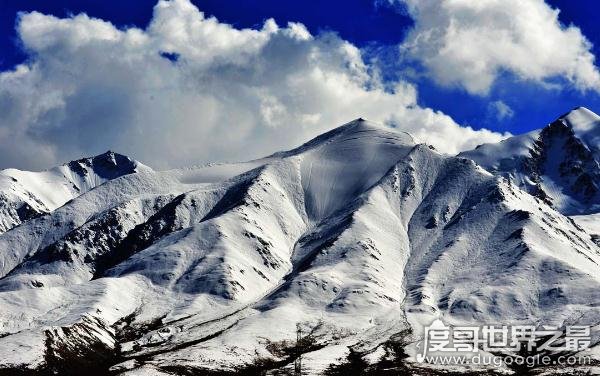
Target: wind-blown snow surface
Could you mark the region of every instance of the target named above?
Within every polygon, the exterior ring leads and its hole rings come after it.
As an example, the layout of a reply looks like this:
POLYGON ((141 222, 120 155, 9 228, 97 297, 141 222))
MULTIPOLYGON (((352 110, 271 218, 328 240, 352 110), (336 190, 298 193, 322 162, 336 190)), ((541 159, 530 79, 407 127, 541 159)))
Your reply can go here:
POLYGON ((268 358, 279 367, 289 367, 292 359, 272 352, 274 342, 296 339, 297 324, 315 340, 304 357, 304 371, 315 375, 347 355, 350 347, 366 356, 380 352, 385 344, 410 328, 417 339, 424 325, 439 317, 450 323, 532 322, 553 325, 600 322, 600 250, 587 232, 542 200, 522 190, 510 180, 494 176, 468 159, 442 155, 404 134, 359 119, 329 132, 296 149, 246 163, 157 172, 145 169, 107 181, 43 216, 32 218, 0 235, 0 367, 60 370, 85 365, 92 360, 123 374, 148 374, 179 370, 229 370, 242 368, 268 358))

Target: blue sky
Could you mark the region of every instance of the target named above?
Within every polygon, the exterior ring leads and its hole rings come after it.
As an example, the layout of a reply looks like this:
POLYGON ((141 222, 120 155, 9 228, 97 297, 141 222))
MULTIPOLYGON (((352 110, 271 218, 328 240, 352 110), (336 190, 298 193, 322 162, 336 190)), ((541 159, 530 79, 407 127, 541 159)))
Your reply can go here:
MULTIPOLYGON (((416 86, 419 106, 441 111, 452 117, 456 123, 478 129, 485 128, 499 132, 522 133, 542 126, 571 108, 582 105, 600 113, 600 101, 598 90, 590 89, 583 90, 558 73, 555 77, 544 77, 544 83, 525 77, 509 67, 500 66, 493 84, 484 92, 476 92, 458 84, 447 85, 432 77, 419 59, 407 59, 400 54, 400 48, 415 25, 414 17, 401 2, 383 0, 339 1, 271 1, 192 0, 193 4, 207 15, 213 15, 222 23, 231 24, 235 29, 249 28, 260 29, 267 19, 274 18, 278 25, 285 26, 289 21, 302 23, 313 36, 333 31, 342 39, 361 49, 364 61, 378 71, 384 84, 393 83, 400 79, 416 86), (549 83, 556 84, 551 89, 549 83)), ((152 18, 155 1, 131 1, 59 0, 53 1, 3 0, 0 6, 0 70, 7 71, 24 62, 35 60, 35 54, 25 51, 15 28, 17 11, 35 11, 63 18, 82 13, 107 21, 121 29, 134 26, 144 30, 152 18)), ((545 2, 550 7, 560 9, 559 19, 563 26, 575 25, 592 45, 589 51, 597 57, 600 45, 600 26, 596 19, 600 5, 594 0, 554 0, 545 2)), ((555 45, 559 50, 563 46, 555 45)))

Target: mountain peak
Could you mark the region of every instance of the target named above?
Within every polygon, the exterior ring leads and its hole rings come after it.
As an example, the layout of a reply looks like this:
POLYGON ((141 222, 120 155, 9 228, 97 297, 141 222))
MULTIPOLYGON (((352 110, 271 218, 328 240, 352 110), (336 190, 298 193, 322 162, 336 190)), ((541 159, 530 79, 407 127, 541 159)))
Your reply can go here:
POLYGON ((584 133, 594 130, 600 122, 600 117, 592 111, 584 107, 578 107, 558 118, 561 120, 568 126, 572 128, 576 133, 584 133))
POLYGON ((108 150, 104 153, 91 157, 84 158, 72 161, 64 165, 81 176, 86 176, 90 170, 92 171, 100 177, 109 180, 124 175, 139 171, 141 169, 148 169, 150 168, 133 159, 125 155, 108 150))
POLYGON ((298 147, 287 151, 278 152, 272 155, 272 157, 286 157, 303 153, 331 143, 345 142, 351 139, 357 141, 352 144, 356 145, 363 143, 370 143, 370 141, 378 139, 380 143, 395 143, 412 146, 416 145, 415 139, 408 133, 400 131, 394 128, 361 118, 358 118, 343 124, 312 139, 298 147))
POLYGON ((561 118, 563 118, 571 114, 584 113, 590 113, 595 115, 595 113, 586 107, 584 106, 577 106, 573 108, 573 109, 561 116, 561 118))
POLYGON ((307 212, 311 219, 321 219, 344 207, 360 192, 364 192, 383 177, 388 171, 393 166, 413 149, 416 144, 410 135, 382 125, 362 119, 356 119, 318 137, 292 151, 288 155, 302 155, 301 172, 304 190, 307 192, 306 199, 307 212))
POLYGON ((0 171, 0 196, 4 198, 0 200, 0 216, 4 213, 4 218, 0 220, 0 234, 18 225, 23 221, 52 211, 69 201, 112 179, 144 170, 150 170, 150 168, 128 157, 109 150, 102 154, 95 156, 72 161, 44 171, 35 172, 10 169, 0 171))
POLYGON ((585 107, 577 107, 541 129, 522 135, 515 136, 496 144, 485 144, 475 150, 460 153, 461 156, 472 159, 484 168, 493 173, 509 177, 520 187, 550 203, 564 214, 584 214, 597 211, 600 206, 600 171, 598 167, 600 139, 600 117, 585 107))

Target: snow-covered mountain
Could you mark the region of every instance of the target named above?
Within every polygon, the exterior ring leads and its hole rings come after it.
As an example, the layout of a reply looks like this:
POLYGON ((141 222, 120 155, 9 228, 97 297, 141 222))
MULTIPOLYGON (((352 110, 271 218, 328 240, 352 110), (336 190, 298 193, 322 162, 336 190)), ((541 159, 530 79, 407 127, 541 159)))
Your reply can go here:
POLYGON ((459 156, 471 159, 492 173, 509 178, 525 190, 546 201, 564 214, 572 215, 596 213, 600 211, 600 117, 582 106, 562 116, 542 129, 510 138, 496 144, 484 144, 471 151, 463 152, 459 156))
MULTIPOLYGON (((600 322, 600 250, 588 232, 539 195, 531 195, 521 181, 492 174, 469 159, 440 154, 426 145, 416 144, 410 135, 358 119, 324 134, 291 151, 278 153, 256 161, 158 172, 145 168, 108 180, 58 207, 46 207, 48 214, 31 218, 0 235, 0 369, 67 374, 93 374, 152 375, 242 372, 257 374, 268 369, 293 369, 293 361, 302 353, 304 375, 335 371, 336 365, 369 363, 396 370, 417 367, 404 361, 404 355, 414 353, 424 325, 439 317, 448 323, 539 323, 562 326, 573 323, 596 325, 600 322), (296 343, 298 329, 303 339, 296 343)), ((525 138, 534 145, 543 131, 503 144, 505 155, 527 155, 525 138)), ((553 140, 569 130, 551 126, 543 140, 553 140)), ((567 174, 566 181, 577 182, 576 174, 567 174)), ((584 190, 580 199, 596 200, 584 190)), ((551 151, 563 144, 551 144, 551 151)))
POLYGON ((95 157, 82 159, 44 171, 38 172, 21 171, 16 169, 0 170, 0 234, 18 225, 22 222, 52 211, 74 198, 111 179, 150 168, 125 156, 108 151, 95 157))

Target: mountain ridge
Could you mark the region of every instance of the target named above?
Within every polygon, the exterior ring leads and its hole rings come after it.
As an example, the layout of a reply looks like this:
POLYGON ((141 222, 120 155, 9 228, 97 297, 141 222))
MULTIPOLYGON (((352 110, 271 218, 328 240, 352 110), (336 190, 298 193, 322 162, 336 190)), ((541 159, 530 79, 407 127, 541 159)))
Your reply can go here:
POLYGON ((459 156, 474 160, 484 168, 495 174, 508 177, 523 189, 555 206, 562 212, 569 215, 598 213, 600 206, 600 166, 598 162, 600 157, 585 139, 580 138, 578 128, 582 127, 586 128, 587 135, 593 134, 593 127, 589 129, 589 123, 600 124, 600 118, 584 107, 577 107, 541 129, 507 139, 497 144, 484 144, 470 151, 462 152, 459 156))
POLYGON ((437 318, 453 324, 503 322, 519 323, 540 322, 551 325, 600 324, 600 249, 588 232, 543 199, 527 192, 511 179, 487 171, 470 159, 441 154, 406 134, 357 119, 289 151, 248 162, 168 171, 145 170, 108 180, 41 217, 32 218, 0 235, 0 369, 28 368, 42 372, 111 372, 126 375, 178 372, 199 373, 278 369, 291 370, 296 354, 302 352, 307 374, 319 374, 356 356, 376 366, 391 345, 412 356, 425 326, 437 318), (297 328, 308 334, 306 348, 293 348, 297 328), (84 358, 96 347, 100 358, 85 366, 84 358), (15 351, 25 345, 31 350, 26 353, 15 351), (79 364, 75 371, 68 364, 79 364))
POLYGON ((42 171, 34 172, 11 169, 0 170, 0 233, 4 232, 26 220, 51 212, 68 201, 107 181, 123 175, 150 169, 146 166, 123 155, 108 151, 97 156, 79 159, 42 171))

